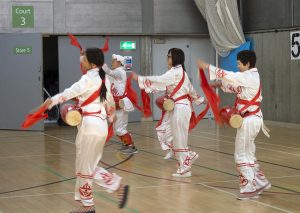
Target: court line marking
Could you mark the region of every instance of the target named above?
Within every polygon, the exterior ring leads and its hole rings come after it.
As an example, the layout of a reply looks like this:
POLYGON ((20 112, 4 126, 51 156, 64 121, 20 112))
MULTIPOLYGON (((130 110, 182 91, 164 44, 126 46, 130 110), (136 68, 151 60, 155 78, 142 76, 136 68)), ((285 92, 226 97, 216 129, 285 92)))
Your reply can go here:
MULTIPOLYGON (((214 187, 206 185, 205 182, 200 182, 195 184, 201 185, 205 187, 213 189, 221 192, 235 196, 237 196, 236 195, 227 191, 214 187)), ((292 212, 275 206, 271 205, 258 201, 254 200, 250 200, 251 202, 255 202, 264 206, 268 207, 285 212, 292 212)), ((61 141, 68 143, 75 144, 66 140, 49 135, 51 137, 56 138, 61 141)), ((11 198, 19 197, 23 197, 27 195, 24 195, 22 196, 16 196, 4 197, 0 197, 0 199, 11 198)), ((35 196, 48 195, 52 195, 53 193, 52 194, 48 194, 32 195, 28 195, 29 196, 35 196)), ((75 192, 66 192, 62 193, 57 193, 60 194, 64 194, 73 193, 75 192)), ((99 191, 103 191, 105 190, 101 190, 99 191)), ((56 192, 55 194, 57 194, 56 192)))
MULTIPOLYGON (((221 141, 219 142, 231 144, 234 146, 234 142, 229 142, 231 141, 221 139, 217 139, 209 137, 195 135, 189 134, 191 136, 195 137, 208 139, 216 141, 221 141)), ((257 149, 259 149, 271 151, 281 153, 292 155, 299 157, 300 157, 300 154, 296 154, 284 151, 277 150, 265 148, 260 147, 256 146, 257 149)))
MULTIPOLYGON (((208 137, 198 135, 190 134, 188 135, 191 136, 201 138, 203 138, 219 142, 230 144, 233 146, 234 146, 234 142, 228 141, 229 140, 219 139, 208 137)), ((288 152, 277 150, 272 149, 264 148, 257 146, 255 147, 258 149, 259 149, 271 151, 281 153, 292 155, 299 157, 300 157, 300 154, 296 154, 288 152)), ((134 131, 130 130, 133 134, 139 135, 141 133, 135 133, 134 131)))
MULTIPOLYGON (((293 149, 299 149, 300 151, 300 148, 298 147, 294 147, 283 145, 274 144, 260 141, 261 140, 255 140, 255 143, 264 144, 275 146, 283 147, 293 149)), ((235 139, 235 137, 225 135, 219 134, 219 136, 228 138, 235 139)), ((200 132, 203 133, 211 135, 216 135, 216 132, 215 134, 207 132, 200 132)))
MULTIPOLYGON (((278 210, 284 212, 290 213, 293 211, 289 211, 285 209, 281 208, 278 207, 273 205, 262 202, 256 200, 250 199, 249 201, 257 203, 267 207, 271 207, 270 208, 278 210)), ((198 184, 201 185, 207 188, 213 189, 217 191, 225 193, 233 196, 236 197, 236 194, 229 192, 225 190, 224 190, 211 186, 201 183, 198 184)))
MULTIPOLYGON (((65 141, 67 141, 67 143, 71 143, 70 141, 64 140, 63 139, 61 141, 65 142, 65 141)), ((147 136, 155 140, 157 140, 156 138, 148 136, 147 136)), ((58 140, 60 140, 60 138, 56 137, 58 140)), ((140 136, 143 136, 143 135, 140 135, 140 136)), ((221 172, 217 170, 218 172, 221 172)), ((288 190, 284 188, 283 189, 288 190)), ((135 133, 133 132, 134 135, 135 133)), ((51 135, 49 135, 50 137, 51 135)), ((278 188, 280 188, 279 186, 278 188)), ((274 186, 277 187, 277 186, 274 186)), ((53 136, 54 137, 54 136, 53 136)), ((145 137, 145 136, 144 136, 145 137)), ((73 144, 73 143, 72 143, 73 144)), ((147 153, 147 152, 146 152, 147 153)), ((204 167, 203 167, 204 168, 204 167)))
MULTIPOLYGON (((282 145, 275 144, 259 141, 261 140, 255 140, 255 143, 260 144, 265 144, 273 146, 277 146, 282 147, 293 149, 299 149, 300 151, 300 148, 298 147, 294 147, 282 145)), ((218 134, 212 131, 201 131, 201 135, 202 133, 211 135, 224 137, 234 139, 236 138, 234 137, 221 134, 218 134)), ((155 131, 155 128, 151 126, 148 128, 150 128, 155 131)), ((190 134, 188 135, 195 136, 194 134, 190 134)), ((129 130, 132 131, 134 130, 129 130)))

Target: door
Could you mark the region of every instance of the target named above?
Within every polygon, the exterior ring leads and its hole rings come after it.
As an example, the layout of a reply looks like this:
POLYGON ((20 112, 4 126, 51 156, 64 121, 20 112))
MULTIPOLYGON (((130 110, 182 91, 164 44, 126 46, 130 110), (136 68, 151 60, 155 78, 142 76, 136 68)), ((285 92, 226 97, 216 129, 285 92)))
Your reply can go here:
MULTIPOLYGON (((16 130, 21 129, 21 125, 27 113, 32 109, 39 105, 43 102, 42 77, 42 38, 41 34, 35 33, 29 33, 19 34, 13 33, 11 34, 0 34, 0 98, 1 102, 0 119, 0 129, 16 130)), ((44 130, 44 125, 42 121, 32 127, 28 130, 44 130)))
MULTIPOLYGON (((168 70, 167 65, 167 56, 168 50, 175 47, 183 50, 185 55, 185 59, 189 61, 185 62, 185 67, 187 71, 188 76, 190 77, 190 65, 189 60, 190 56, 189 44, 188 41, 182 41, 180 40, 173 43, 161 44, 153 44, 153 75, 161 75, 165 73, 168 70)), ((164 95, 164 92, 160 92, 162 93, 154 94, 153 97, 152 107, 153 111, 153 120, 159 120, 161 116, 161 110, 156 106, 155 102, 156 98, 162 95, 164 95)))

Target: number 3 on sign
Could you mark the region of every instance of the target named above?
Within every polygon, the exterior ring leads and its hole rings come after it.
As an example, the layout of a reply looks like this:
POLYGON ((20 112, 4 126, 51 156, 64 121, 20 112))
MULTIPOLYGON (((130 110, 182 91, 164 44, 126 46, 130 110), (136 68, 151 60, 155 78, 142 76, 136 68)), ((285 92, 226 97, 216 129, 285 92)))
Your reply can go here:
POLYGON ((300 59, 300 31, 296 31, 298 32, 292 32, 290 33, 291 45, 291 59, 293 60, 300 59))
POLYGON ((25 17, 20 17, 21 19, 21 24, 20 25, 24 26, 26 24, 26 20, 25 17))

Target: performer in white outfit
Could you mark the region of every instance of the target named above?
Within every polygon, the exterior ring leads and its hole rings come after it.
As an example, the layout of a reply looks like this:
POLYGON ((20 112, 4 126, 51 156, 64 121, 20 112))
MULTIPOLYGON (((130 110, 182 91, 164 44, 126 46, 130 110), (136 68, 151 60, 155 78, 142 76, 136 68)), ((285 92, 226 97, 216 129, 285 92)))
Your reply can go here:
POLYGON ((121 184, 122 178, 115 173, 111 173, 101 167, 97 166, 102 156, 105 143, 108 131, 107 117, 112 121, 113 117, 108 117, 107 109, 110 105, 109 113, 114 113, 114 101, 109 89, 111 86, 109 81, 106 77, 105 73, 102 68, 101 68, 104 62, 104 56, 102 51, 97 48, 88 48, 81 60, 83 67, 87 72, 79 81, 75 83, 69 88, 51 98, 51 104, 49 108, 76 97, 79 99, 79 106, 101 87, 99 97, 91 103, 81 108, 83 117, 82 121, 78 127, 78 131, 75 142, 76 148, 76 175, 75 200, 81 202, 83 206, 73 212, 94 212, 94 204, 92 192, 92 188, 93 182, 107 189, 108 192, 113 192, 117 191, 120 196, 120 207, 123 207, 126 201, 128 191, 128 187, 121 184))
POLYGON ((235 142, 235 160, 240 181, 240 191, 237 197, 239 199, 257 198, 262 191, 271 187, 270 181, 268 181, 260 168, 255 155, 255 139, 261 128, 268 138, 269 136, 267 130, 263 123, 263 116, 260 108, 260 104, 262 100, 260 76, 256 67, 255 69, 256 57, 255 52, 247 50, 238 53, 237 58, 238 67, 240 72, 234 72, 226 71, 208 64, 201 60, 199 60, 198 65, 201 68, 209 70, 210 80, 220 80, 213 85, 216 86, 221 87, 224 92, 236 93, 237 97, 235 106, 243 118, 243 122, 241 127, 237 129, 237 132, 235 142))
POLYGON ((188 139, 189 123, 192 111, 192 101, 198 105, 204 102, 204 98, 198 96, 191 83, 185 71, 184 62, 184 53, 181 49, 173 48, 168 51, 168 64, 171 68, 164 74, 160 76, 138 76, 134 74, 134 79, 138 80, 139 87, 149 93, 161 91, 166 91, 166 96, 170 96, 176 88, 177 91, 171 98, 175 101, 175 106, 173 110, 164 112, 163 118, 159 123, 157 129, 158 138, 162 146, 162 150, 172 150, 178 162, 178 170, 172 175, 175 177, 191 177, 191 167, 194 161, 198 158, 198 153, 191 151, 188 147, 188 139))
POLYGON ((126 88, 126 81, 127 79, 126 72, 124 69, 125 60, 123 56, 114 54, 112 56, 112 70, 105 64, 103 65, 103 69, 109 77, 111 84, 111 92, 114 98, 116 105, 116 110, 115 114, 116 118, 113 125, 115 134, 119 137, 123 144, 121 150, 123 154, 133 154, 138 152, 133 142, 131 134, 127 131, 128 119, 128 112, 134 111, 134 107, 130 99, 126 97, 127 93, 126 88), (119 102, 121 99, 124 105, 123 108, 119 107, 119 102))

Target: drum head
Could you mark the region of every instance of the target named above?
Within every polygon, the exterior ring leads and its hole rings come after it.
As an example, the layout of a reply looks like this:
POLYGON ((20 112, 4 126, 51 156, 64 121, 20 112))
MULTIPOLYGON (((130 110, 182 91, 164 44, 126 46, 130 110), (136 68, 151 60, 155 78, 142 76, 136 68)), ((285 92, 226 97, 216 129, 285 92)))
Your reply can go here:
POLYGON ((69 111, 66 115, 65 120, 68 125, 72 126, 76 126, 80 124, 82 117, 79 111, 75 110, 73 110, 69 111))
POLYGON ((118 103, 119 103, 119 106, 122 110, 124 108, 125 104, 124 105, 124 100, 122 99, 120 99, 118 103))
POLYGON ((229 125, 233 128, 240 128, 242 126, 243 118, 242 119, 241 115, 237 114, 233 115, 232 115, 229 121, 229 125))
POLYGON ((167 111, 172 111, 173 110, 175 106, 175 102, 171 99, 166 99, 163 103, 163 108, 167 111))

